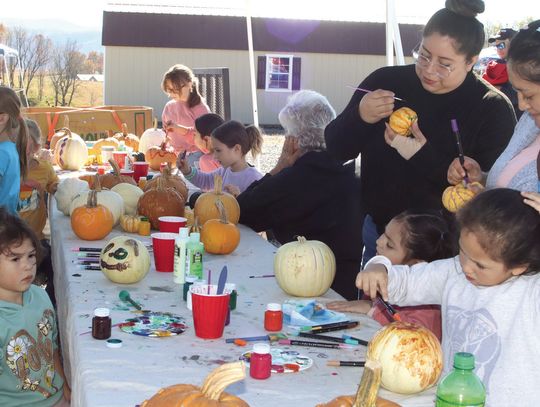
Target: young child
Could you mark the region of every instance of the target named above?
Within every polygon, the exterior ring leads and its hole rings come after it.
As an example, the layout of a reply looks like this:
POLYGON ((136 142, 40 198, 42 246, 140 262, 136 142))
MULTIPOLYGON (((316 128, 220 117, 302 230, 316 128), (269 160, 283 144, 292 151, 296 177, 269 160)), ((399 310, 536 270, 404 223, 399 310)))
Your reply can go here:
POLYGON ((371 263, 357 277, 356 286, 374 298, 379 291, 383 298, 400 305, 441 304, 442 313, 444 366, 445 374, 452 369, 452 359, 455 352, 469 352, 475 355, 477 372, 487 389, 486 405, 493 407, 505 407, 509 406, 532 407, 538 405, 538 389, 540 385, 540 349, 537 344, 540 330, 540 217, 537 211, 524 203, 519 191, 501 188, 484 191, 468 203, 457 215, 460 231, 459 257, 411 266, 393 266, 388 259, 371 263))
POLYGON ((11 214, 17 214, 17 206, 19 201, 20 181, 25 178, 27 170, 27 158, 26 153, 28 140, 27 129, 21 114, 21 103, 16 93, 10 88, 4 86, 0 86, 0 206, 4 206, 11 214))
POLYGON ((56 315, 49 299, 44 290, 32 284, 36 273, 36 264, 39 257, 40 247, 39 241, 27 223, 0 207, 0 353, 0 404, 4 407, 16 407, 26 405, 50 407, 69 405, 70 390, 65 380, 58 347, 56 315))
POLYGON ((171 67, 164 75, 162 82, 162 88, 171 100, 166 104, 162 113, 162 119, 163 127, 170 139, 170 143, 174 148, 176 153, 186 151, 189 153, 188 158, 190 165, 196 162, 202 154, 195 145, 194 140, 194 123, 195 119, 202 115, 210 112, 210 110, 200 95, 197 84, 197 79, 189 68, 183 65, 178 64, 171 67))
POLYGON ((211 172, 221 167, 220 163, 213 158, 213 149, 211 139, 211 134, 213 130, 223 124, 224 122, 223 118, 217 114, 209 113, 198 117, 195 121, 195 132, 194 141, 196 146, 203 154, 199 160, 199 169, 203 172, 211 172))
POLYGON ((260 153, 263 140, 260 131, 253 125, 246 127, 238 121, 231 120, 216 128, 212 133, 212 144, 214 151, 214 158, 223 166, 209 173, 199 172, 194 166, 189 166, 188 161, 180 156, 177 161, 177 166, 188 180, 203 191, 211 190, 214 186, 214 175, 222 175, 224 190, 236 196, 245 190, 252 182, 261 178, 262 174, 255 168, 246 162, 246 154, 251 151, 252 155, 255 156, 260 153))
MULTIPOLYGON (((384 233, 376 240, 377 254, 388 258, 392 264, 403 264, 411 266, 418 263, 453 257, 457 254, 457 243, 452 222, 437 211, 422 212, 406 211, 393 218, 386 227, 384 233)), ((441 314, 439 305, 417 305, 419 306, 395 307, 399 312, 402 321, 413 322, 425 326, 441 340, 441 314)), ((327 308, 338 311, 363 313, 369 315, 383 325, 390 323, 392 319, 382 304, 377 300, 359 300, 355 301, 335 301, 327 304, 327 308)))

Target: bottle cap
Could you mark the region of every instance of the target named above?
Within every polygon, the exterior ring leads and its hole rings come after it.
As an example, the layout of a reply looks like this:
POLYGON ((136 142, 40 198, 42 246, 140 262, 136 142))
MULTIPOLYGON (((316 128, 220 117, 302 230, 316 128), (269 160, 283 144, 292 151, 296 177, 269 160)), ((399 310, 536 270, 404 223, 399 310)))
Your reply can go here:
POLYGON ((470 370, 474 369, 475 365, 475 362, 474 355, 470 353, 464 352, 459 352, 454 354, 454 367, 459 369, 470 370))
POLYGON ((148 174, 146 178, 148 179, 146 180, 151 180, 153 178, 153 174, 148 174))
POLYGON ((179 237, 182 238, 188 238, 189 236, 189 228, 187 227, 183 227, 179 228, 179 237))
POLYGON ((190 283, 192 284, 199 279, 195 276, 186 276, 185 281, 186 283, 190 283))
POLYGON ((148 177, 142 176, 138 178, 140 179, 138 180, 145 180, 146 182, 147 178, 148 177))
POLYGON ((108 317, 110 314, 110 310, 107 308, 96 308, 94 311, 94 315, 98 317, 108 317))
POLYGON ((253 345, 253 353, 262 354, 269 354, 270 352, 270 345, 265 343, 257 343, 253 345))
POLYGON ((267 310, 272 311, 281 311, 282 309, 282 308, 281 304, 277 303, 268 303, 267 306, 267 310))
POLYGON ((118 348, 122 347, 123 343, 122 340, 118 339, 108 339, 106 342, 106 346, 110 348, 118 348))

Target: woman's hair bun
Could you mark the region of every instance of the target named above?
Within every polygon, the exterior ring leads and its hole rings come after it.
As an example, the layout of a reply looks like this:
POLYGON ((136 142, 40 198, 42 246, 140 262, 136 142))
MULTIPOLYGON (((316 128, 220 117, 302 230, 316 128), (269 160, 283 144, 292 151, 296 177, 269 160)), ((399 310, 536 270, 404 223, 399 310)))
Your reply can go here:
POLYGON ((457 14, 461 15, 465 17, 470 17, 474 18, 479 14, 484 12, 485 8, 484 1, 480 0, 446 0, 445 4, 445 8, 457 14))

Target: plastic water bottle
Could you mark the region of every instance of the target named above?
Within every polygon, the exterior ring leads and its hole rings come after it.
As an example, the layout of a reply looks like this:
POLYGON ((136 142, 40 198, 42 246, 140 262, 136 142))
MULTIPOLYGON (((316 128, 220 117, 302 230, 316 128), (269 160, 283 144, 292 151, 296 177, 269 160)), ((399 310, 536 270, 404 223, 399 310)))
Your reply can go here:
POLYGON ((437 388, 436 399, 436 407, 483 407, 485 403, 486 394, 484 385, 480 379, 473 371, 475 367, 474 354, 463 352, 459 352, 454 355, 454 370, 445 377, 439 384, 437 388))

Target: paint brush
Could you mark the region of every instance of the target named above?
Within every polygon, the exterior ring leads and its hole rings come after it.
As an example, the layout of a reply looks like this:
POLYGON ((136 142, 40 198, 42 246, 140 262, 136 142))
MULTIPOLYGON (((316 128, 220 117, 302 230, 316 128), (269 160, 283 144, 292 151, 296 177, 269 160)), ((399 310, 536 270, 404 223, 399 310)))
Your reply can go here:
POLYGON ((325 335, 321 335, 307 332, 299 332, 297 336, 304 337, 313 339, 317 339, 323 341, 328 341, 332 342, 343 343, 351 345, 358 345, 359 343, 357 340, 349 338, 342 338, 325 335))
POLYGON ((249 278, 268 278, 275 277, 275 275, 273 274, 269 274, 267 275, 250 275, 249 278))
POLYGON ((210 295, 211 277, 211 275, 212 273, 210 269, 208 271, 208 280, 207 291, 207 295, 210 295))
MULTIPOLYGON (((371 93, 374 91, 366 89, 352 86, 348 85, 347 86, 347 87, 356 90, 361 91, 367 93, 371 93)), ((405 102, 405 100, 401 98, 393 96, 395 97, 392 97, 396 100, 403 102, 405 102)))
POLYGON ((458 148, 458 157, 461 165, 465 173, 465 175, 464 180, 467 185, 469 182, 468 173, 464 166, 465 164, 463 148, 462 146, 461 139, 458 126, 457 121, 456 119, 451 119, 451 127, 456 139, 456 143, 458 148))
POLYGON ((344 367, 364 367, 365 363, 365 361, 348 361, 328 360, 326 364, 327 366, 344 367))
POLYGON ((235 340, 241 340, 249 342, 258 341, 276 341, 280 339, 287 339, 286 335, 285 335, 281 333, 276 333, 278 334, 272 334, 260 336, 242 337, 229 338, 225 339, 226 344, 227 343, 234 343, 235 340))
POLYGON ((393 306, 383 299, 379 292, 377 295, 377 299, 381 302, 388 312, 394 321, 401 321, 401 319, 400 315, 393 307, 393 306))
POLYGON ((129 293, 127 290, 123 290, 119 292, 119 299, 125 302, 128 302, 138 310, 140 310, 143 308, 131 298, 129 293))
POLYGON ((330 343, 318 342, 305 341, 285 339, 281 339, 277 342, 281 345, 292 345, 310 347, 326 348, 335 349, 354 349, 355 347, 351 345, 347 344, 330 343))

